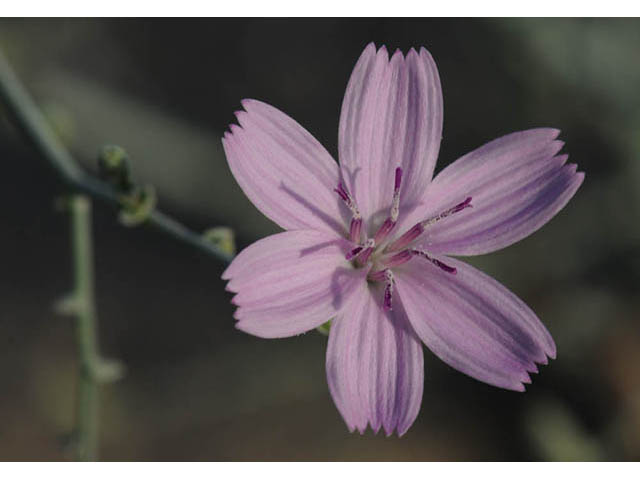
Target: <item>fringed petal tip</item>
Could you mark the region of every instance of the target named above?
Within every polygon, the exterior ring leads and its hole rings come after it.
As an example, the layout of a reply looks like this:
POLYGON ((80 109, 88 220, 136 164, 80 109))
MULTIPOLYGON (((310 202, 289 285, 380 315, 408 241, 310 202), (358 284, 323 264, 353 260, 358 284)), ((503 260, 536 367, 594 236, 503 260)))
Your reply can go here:
POLYGON ((263 214, 286 230, 313 229, 341 234, 344 229, 341 219, 341 207, 333 191, 339 180, 339 168, 329 153, 313 136, 293 119, 274 107, 255 99, 245 99, 240 102, 244 110, 235 111, 237 123, 231 124, 221 140, 231 172, 244 193, 263 214))
POLYGON ((399 303, 389 312, 385 312, 380 308, 377 290, 363 284, 352 300, 332 323, 327 350, 326 369, 330 393, 349 430, 365 434, 368 427, 375 434, 383 430, 387 436, 397 433, 401 437, 413 423, 419 411, 423 393, 424 371, 422 344, 409 325, 402 307, 399 303))
POLYGON ((317 327, 336 315, 354 292, 357 286, 365 283, 366 269, 354 270, 344 259, 344 251, 349 247, 349 242, 330 233, 307 230, 285 232, 267 237, 244 249, 224 272, 223 277, 229 280, 226 289, 235 293, 231 302, 238 307, 234 313, 238 329, 263 338, 280 338, 297 335, 317 327))
POLYGON ((424 269, 415 264, 407 264, 406 268, 395 276, 398 295, 418 336, 441 359, 463 373, 491 385, 509 390, 524 391, 524 384, 531 382, 530 374, 538 370, 536 364, 546 364, 549 357, 555 357, 556 347, 550 334, 531 309, 515 295, 490 277, 467 264, 452 258, 446 258, 447 262, 457 268, 458 274, 454 276, 437 269, 424 269))
POLYGON ((396 436, 399 438, 401 438, 406 434, 409 429, 411 425, 403 426, 395 426, 391 428, 387 428, 381 425, 374 428, 374 426, 368 423, 363 427, 359 427, 347 424, 348 431, 352 434, 356 432, 362 436, 366 435, 370 432, 372 435, 376 436, 380 433, 387 437, 396 436))
POLYGON ((387 61, 389 56, 387 47, 383 44, 379 46, 376 46, 375 42, 370 42, 365 48, 362 52, 357 63, 360 62, 365 62, 369 61, 373 57, 379 55, 383 55, 387 57, 387 61))
POLYGON ((256 107, 264 103, 256 99, 249 98, 245 98, 240 101, 240 103, 245 111, 247 112, 251 111, 252 107, 256 107))
POLYGON ((431 180, 439 150, 442 133, 442 93, 437 68, 430 58, 412 49, 405 56, 398 49, 390 59, 385 45, 376 50, 375 44, 369 44, 363 52, 354 69, 348 84, 341 110, 338 145, 342 178, 356 202, 365 222, 382 209, 386 209, 393 194, 393 172, 398 165, 404 172, 401 202, 405 205, 413 205, 417 203, 431 180))
POLYGON ((429 248, 432 253, 463 256, 485 254, 504 248, 534 233, 561 211, 577 191, 584 178, 584 172, 577 172, 577 164, 566 164, 569 155, 559 153, 565 143, 556 139, 561 131, 551 128, 538 128, 506 135, 490 142, 462 157, 446 168, 436 177, 425 195, 423 202, 438 209, 468 195, 473 197, 474 208, 449 221, 434 226, 430 231, 429 248))
POLYGON ((222 140, 223 146, 228 143, 233 136, 242 132, 242 124, 240 119, 249 112, 245 104, 246 103, 251 104, 251 102, 259 102, 258 100, 250 99, 242 99, 240 102, 243 108, 235 111, 233 113, 236 118, 236 123, 230 123, 227 128, 223 133, 222 140))
POLYGON ((227 281, 229 281, 232 277, 232 273, 231 275, 232 269, 230 264, 229 266, 227 266, 221 275, 221 279, 227 281))
POLYGON ((423 46, 421 46, 419 50, 419 52, 420 56, 427 59, 431 62, 435 63, 431 54, 427 48, 423 46))
MULTIPOLYGON (((408 58, 410 56, 422 57, 435 65, 435 62, 429 50, 422 45, 417 51, 415 47, 410 47, 406 54, 399 48, 396 48, 393 52, 393 56, 400 55, 404 58, 408 58)), ((377 54, 381 52, 388 54, 388 49, 385 44, 378 46, 373 42, 368 43, 361 55, 361 58, 377 54)), ((554 130, 558 136, 560 132, 560 130, 554 130)))
POLYGON ((524 393, 526 390, 526 385, 531 385, 533 382, 532 374, 539 375, 539 370, 538 365, 546 366, 548 363, 547 357, 545 357, 545 361, 534 363, 527 367, 518 374, 513 374, 511 378, 518 378, 513 384, 500 382, 494 384, 492 381, 482 380, 491 385, 503 389, 524 393))
POLYGON ((511 385, 497 384, 492 386, 504 389, 524 393, 526 390, 526 385, 530 385, 533 383, 532 374, 540 374, 538 366, 544 366, 548 365, 550 359, 555 359, 555 345, 553 356, 546 354, 544 360, 532 362, 525 370, 521 372, 519 381, 511 385))

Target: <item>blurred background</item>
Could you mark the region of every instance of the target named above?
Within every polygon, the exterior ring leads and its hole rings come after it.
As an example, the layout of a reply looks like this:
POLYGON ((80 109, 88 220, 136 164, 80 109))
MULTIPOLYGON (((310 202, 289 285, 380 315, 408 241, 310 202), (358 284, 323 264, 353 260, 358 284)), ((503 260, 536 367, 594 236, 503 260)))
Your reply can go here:
MULTIPOLYGON (((101 388, 101 460, 640 460, 640 93, 640 21, 632 19, 184 19, 128 20, 0 19, 0 46, 66 143, 88 169, 95 170, 96 151, 105 143, 116 143, 129 151, 137 180, 157 186, 160 206, 199 231, 213 225, 228 225, 236 231, 239 249, 278 230, 248 202, 228 170, 219 140, 245 97, 258 98, 280 108, 310 130, 337 159, 337 127, 342 97, 353 66, 365 45, 371 40, 392 50, 426 46, 438 64, 444 93, 445 125, 438 170, 473 148, 511 131, 547 126, 561 129, 566 151, 586 174, 586 181, 568 206, 539 232, 502 252, 474 258, 470 261, 505 284, 535 310, 557 341, 558 357, 536 375, 524 394, 492 388, 454 371, 425 349, 425 390, 420 416, 404 438, 349 434, 330 397, 325 376, 326 337, 315 332, 284 340, 261 340, 235 330, 230 299, 220 278, 224 265, 147 228, 127 229, 119 225, 112 208, 95 203, 95 257, 101 351, 127 364, 126 378, 101 388)), ((54 199, 65 191, 50 169, 16 133, 0 110, 0 218, 0 460, 63 460, 73 458, 65 440, 73 427, 76 361, 72 320, 54 313, 52 306, 72 285, 68 216, 54 210, 54 199)))

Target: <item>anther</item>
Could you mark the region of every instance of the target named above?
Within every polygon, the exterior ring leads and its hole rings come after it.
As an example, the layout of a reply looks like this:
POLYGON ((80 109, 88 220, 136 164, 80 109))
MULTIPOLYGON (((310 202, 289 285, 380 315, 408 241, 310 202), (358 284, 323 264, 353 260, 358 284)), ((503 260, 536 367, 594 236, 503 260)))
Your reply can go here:
POLYGON ((364 250, 358 255, 358 259, 361 263, 366 264, 373 251, 375 247, 375 240, 373 239, 369 239, 365 242, 364 246, 364 250))
POLYGON ((334 190, 341 198, 345 203, 352 213, 354 218, 361 218, 360 212, 356 206, 354 201, 350 194, 346 190, 341 181, 334 190))
POLYGON ((422 223, 418 223, 406 232, 399 238, 393 242, 388 246, 386 250, 391 251, 396 251, 401 249, 405 247, 421 235, 424 231, 424 227, 422 223))
POLYGON ((432 257, 422 250, 416 249, 412 249, 411 252, 414 255, 419 256, 427 260, 444 271, 451 274, 457 274, 457 269, 446 264, 437 259, 432 257))
POLYGON ((381 281, 386 280, 387 276, 387 271, 392 268, 405 263, 412 259, 414 256, 413 252, 409 250, 405 250, 381 260, 379 264, 382 269, 380 270, 373 271, 368 274, 368 279, 371 281, 381 281))
POLYGON ((352 213, 352 217, 350 225, 350 238, 352 242, 356 243, 360 242, 362 226, 362 217, 352 197, 343 186, 341 181, 334 190, 345 203, 352 213))
POLYGON ((380 270, 373 272, 369 273, 367 278, 371 281, 376 282, 384 281, 386 278, 386 269, 382 270, 380 270))
POLYGON ((414 255, 410 250, 404 250, 392 255, 380 261, 382 265, 387 268, 391 268, 405 263, 412 259, 414 255))
POLYGON ((354 216, 351 221, 350 226, 350 240, 355 243, 359 243, 360 242, 362 226, 362 218, 354 216))
POLYGON ((345 257, 348 260, 357 259, 364 265, 368 260, 375 247, 375 241, 372 239, 368 239, 364 245, 360 245, 356 247, 346 254, 345 257))
POLYGON ((403 171, 401 167, 397 167, 395 171, 394 191, 392 200, 392 204, 389 216, 379 228, 374 237, 377 245, 384 241, 395 226, 399 215, 400 189, 403 171))
POLYGON ((389 269, 385 269, 385 277, 386 283, 384 292, 383 309, 384 311, 388 311, 392 310, 392 299, 394 284, 394 277, 392 271, 389 269))
POLYGON ((350 260, 357 256, 363 249, 363 247, 362 246, 358 246, 346 254, 345 258, 348 260, 350 260))
POLYGON ((383 242, 387 237, 394 227, 396 222, 391 219, 392 218, 387 218, 377 231, 374 237, 375 241, 379 244, 383 242))
POLYGON ((342 199, 345 203, 349 204, 351 198, 344 188, 341 182, 340 182, 336 188, 334 190, 342 199))
POLYGON ((471 203, 472 197, 467 197, 464 201, 449 209, 435 216, 416 224, 399 238, 393 242, 387 247, 386 251, 396 251, 404 248, 421 235, 425 231, 426 227, 435 223, 453 214, 461 211, 468 207, 472 207, 471 203))
POLYGON ((394 193, 393 195, 391 212, 390 213, 390 218, 395 222, 397 221, 399 210, 400 189, 402 178, 403 171, 401 167, 397 167, 395 171, 394 193))

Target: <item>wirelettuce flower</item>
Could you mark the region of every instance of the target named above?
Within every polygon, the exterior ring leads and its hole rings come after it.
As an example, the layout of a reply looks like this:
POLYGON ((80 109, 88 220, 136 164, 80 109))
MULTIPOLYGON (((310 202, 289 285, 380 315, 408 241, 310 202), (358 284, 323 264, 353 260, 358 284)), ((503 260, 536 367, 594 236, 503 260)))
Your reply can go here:
POLYGON ((386 49, 369 44, 357 62, 345 93, 339 127, 339 163, 299 124, 275 108, 255 100, 244 100, 237 118, 240 126, 232 125, 222 140, 231 171, 247 196, 267 216, 287 231, 262 239, 242 251, 222 275, 235 297, 237 328, 259 337, 272 338, 301 334, 333 318, 326 358, 326 370, 330 392, 349 429, 364 432, 368 424, 375 431, 404 434, 418 415, 423 393, 423 343, 446 363, 476 379, 501 388, 522 391, 537 366, 556 356, 555 342, 538 318, 520 299, 490 277, 451 256, 479 255, 505 248, 536 231, 562 209, 582 183, 584 177, 560 150, 559 131, 545 127, 505 135, 458 159, 432 179, 442 133, 443 118, 442 95, 438 73, 431 55, 423 48, 404 57, 398 50, 390 60, 386 49))

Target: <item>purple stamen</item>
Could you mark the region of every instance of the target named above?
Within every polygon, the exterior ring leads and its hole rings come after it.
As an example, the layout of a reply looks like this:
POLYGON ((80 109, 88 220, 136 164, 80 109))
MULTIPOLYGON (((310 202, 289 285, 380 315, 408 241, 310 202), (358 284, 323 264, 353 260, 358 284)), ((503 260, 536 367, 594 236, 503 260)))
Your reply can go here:
POLYGON ((347 259, 345 260, 351 260, 355 257, 362 251, 364 247, 362 246, 358 246, 346 254, 345 258, 347 259))
POLYGON ((385 272, 386 282, 384 294, 383 309, 384 311, 388 311, 392 310, 392 300, 394 280, 392 271, 388 268, 385 272))
POLYGON ((350 200, 350 196, 349 195, 344 188, 343 184, 340 182, 337 187, 334 190, 342 199, 345 203, 349 204, 350 200))
POLYGON ((468 207, 472 207, 471 203, 472 197, 467 197, 464 201, 449 209, 427 220, 422 222, 425 227, 429 225, 433 224, 453 214, 461 211, 468 207))
POLYGON ((387 268, 391 268, 405 263, 409 261, 414 256, 412 252, 408 250, 404 250, 400 252, 391 256, 386 259, 382 260, 382 264, 387 268))
POLYGON ((422 223, 418 223, 396 240, 389 245, 386 250, 390 251, 394 251, 401 250, 421 235, 424 231, 424 227, 422 223))
POLYGON ((351 221, 350 228, 350 238, 352 242, 356 243, 360 242, 362 227, 362 218, 357 218, 353 217, 351 221))
POLYGON ((366 264, 374 250, 375 246, 375 241, 372 239, 368 239, 363 246, 364 250, 362 250, 357 256, 357 258, 361 264, 366 264))
POLYGON ((373 252, 374 248, 375 247, 366 247, 359 256, 358 258, 361 263, 366 264, 369 259, 369 258, 373 252))
POLYGON ((361 264, 366 264, 375 247, 375 243, 373 239, 368 239, 364 245, 360 245, 349 252, 345 257, 348 260, 357 259, 361 264))
POLYGON ((394 195, 398 194, 399 192, 400 187, 402 178, 403 171, 401 167, 397 167, 395 171, 394 195))
POLYGON ((397 167, 395 171, 394 193, 393 194, 392 205, 389 216, 379 228, 374 237, 377 245, 384 241, 395 226, 399 215, 399 197, 403 171, 401 167, 397 167))
POLYGON ((447 273, 454 274, 454 276, 457 272, 457 269, 453 267, 449 266, 437 259, 430 256, 424 251, 416 249, 411 250, 411 252, 414 255, 424 258, 447 273))
POLYGON ((446 272, 454 275, 457 274, 457 270, 455 267, 451 267, 445 264, 437 259, 432 258, 431 261, 437 266, 446 272))
POLYGON ((382 281, 386 280, 386 270, 380 270, 368 274, 368 279, 375 282, 382 281))
POLYGON ((392 218, 387 218, 383 224, 379 228, 374 237, 376 244, 382 243, 395 226, 396 222, 391 219, 392 218))
POLYGON ((472 197, 467 197, 464 201, 449 209, 427 220, 418 223, 396 240, 389 245, 386 249, 388 251, 395 251, 403 249, 424 232, 427 226, 431 225, 453 214, 461 211, 468 207, 472 207, 471 203, 472 197))
POLYGON ((345 203, 352 213, 354 218, 360 218, 361 216, 358 210, 352 197, 343 186, 341 181, 334 190, 341 198, 345 203))
POLYGON ((403 171, 399 166, 395 172, 394 195, 393 193, 392 205, 390 213, 390 217, 394 224, 397 220, 399 213, 400 189, 402 178, 403 171))
POLYGON ((360 242, 362 226, 362 217, 352 197, 346 190, 341 181, 334 190, 345 203, 352 213, 352 219, 351 219, 349 235, 352 242, 356 243, 360 242))

